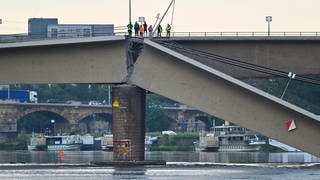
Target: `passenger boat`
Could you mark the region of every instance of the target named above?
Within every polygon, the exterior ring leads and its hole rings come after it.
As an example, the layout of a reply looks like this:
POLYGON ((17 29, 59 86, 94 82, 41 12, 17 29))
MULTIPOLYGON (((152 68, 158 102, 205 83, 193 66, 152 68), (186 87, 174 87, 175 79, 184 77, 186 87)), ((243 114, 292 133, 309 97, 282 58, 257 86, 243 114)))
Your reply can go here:
POLYGON ((58 151, 62 150, 67 151, 79 151, 81 147, 81 143, 82 144, 80 136, 47 136, 46 139, 47 151, 58 151))
POLYGON ((32 136, 30 140, 30 144, 28 146, 28 150, 31 151, 58 151, 62 150, 67 151, 76 151, 80 150, 83 145, 83 141, 81 136, 79 135, 73 135, 69 136, 32 136))
MULTIPOLYGON (((113 151, 113 135, 111 134, 109 135, 104 135, 101 140, 101 146, 103 151, 113 151)), ((149 151, 153 143, 159 139, 159 137, 155 136, 153 137, 149 136, 145 136, 145 150, 148 151, 149 151)))
POLYGON ((266 144, 264 140, 260 142, 259 143, 257 139, 255 140, 251 139, 247 129, 239 126, 232 126, 226 125, 228 126, 216 126, 211 129, 210 133, 204 133, 200 134, 199 139, 199 141, 195 142, 195 150, 198 151, 210 151, 229 152, 233 152, 254 151, 258 151, 261 149, 261 145, 266 144))
MULTIPOLYGON (((34 133, 30 139, 30 142, 28 146, 28 150, 31 151, 58 151, 62 150, 67 151, 77 151, 82 150, 80 151, 89 150, 94 150, 113 151, 113 135, 111 134, 105 135, 101 137, 95 138, 92 136, 88 134, 83 136, 79 135, 61 136, 50 136, 36 135, 34 133), (96 147, 95 145, 99 146, 101 147, 96 147), (99 143, 96 143, 96 139, 97 141, 99 143)), ((149 150, 153 142, 157 141, 159 137, 154 137, 146 136, 145 139, 145 150, 149 150)))

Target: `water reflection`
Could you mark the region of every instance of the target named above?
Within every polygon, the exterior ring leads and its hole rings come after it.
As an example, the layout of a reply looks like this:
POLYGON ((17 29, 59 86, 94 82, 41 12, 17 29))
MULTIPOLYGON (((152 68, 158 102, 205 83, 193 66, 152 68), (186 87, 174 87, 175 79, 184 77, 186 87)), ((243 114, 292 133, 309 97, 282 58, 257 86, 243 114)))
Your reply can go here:
MULTIPOLYGON (((169 162, 201 162, 224 163, 305 163, 320 162, 320 158, 318 158, 309 154, 301 152, 289 153, 272 153, 250 152, 178 152, 145 152, 145 160, 163 160, 169 162)), ((73 164, 84 164, 92 162, 107 161, 113 161, 113 152, 93 151, 65 151, 64 156, 60 156, 58 152, 32 151, 33 152, 25 151, 0 151, 0 163, 38 163, 42 164, 47 163, 51 163, 58 164, 56 163, 73 164)), ((125 172, 125 169, 120 169, 119 171, 120 173, 125 172)), ((142 170, 137 172, 143 172, 142 170)))
POLYGON ((146 159, 151 160, 163 160, 169 162, 201 162, 224 163, 305 163, 320 162, 320 158, 314 156, 307 153, 301 152, 279 153, 274 153, 252 152, 146 152, 146 159))
POLYGON ((121 179, 145 179, 142 177, 144 177, 146 173, 146 169, 142 167, 140 168, 134 168, 130 167, 130 168, 121 167, 119 168, 115 168, 114 171, 113 176, 116 177, 121 177, 121 179))

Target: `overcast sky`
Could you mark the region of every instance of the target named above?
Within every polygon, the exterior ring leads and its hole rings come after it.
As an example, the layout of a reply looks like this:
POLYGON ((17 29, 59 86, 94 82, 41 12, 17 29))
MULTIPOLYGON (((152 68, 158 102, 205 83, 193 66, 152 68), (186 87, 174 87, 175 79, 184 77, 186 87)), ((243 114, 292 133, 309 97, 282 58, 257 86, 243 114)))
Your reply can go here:
MULTIPOLYGON (((271 25, 271 31, 285 32, 294 31, 320 31, 320 0, 176 0, 173 27, 173 31, 180 32, 219 32, 223 31, 242 32, 258 32, 267 31, 267 24, 265 21, 265 17, 270 14, 273 18, 271 25)), ((0 26, 0 33, 20 33, 27 32, 27 22, 28 18, 34 17, 38 18, 43 17, 55 17, 59 19, 59 23, 70 24, 81 23, 86 24, 95 23, 104 24, 111 23, 117 26, 127 25, 128 21, 128 4, 129 0, 1 0, 0 9, 0 17, 3 22, 0 26)), ((163 14, 171 0, 132 0, 132 15, 133 21, 137 20, 140 15, 146 17, 147 22, 153 24, 157 13, 163 14)), ((170 23, 171 18, 171 11, 163 23, 164 24, 170 23)))

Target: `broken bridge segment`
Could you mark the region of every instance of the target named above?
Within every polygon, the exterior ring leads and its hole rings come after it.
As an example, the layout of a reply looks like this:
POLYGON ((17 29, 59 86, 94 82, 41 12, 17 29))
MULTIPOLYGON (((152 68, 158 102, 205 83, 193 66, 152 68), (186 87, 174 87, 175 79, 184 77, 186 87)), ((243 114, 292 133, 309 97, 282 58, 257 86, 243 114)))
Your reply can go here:
POLYGON ((207 113, 232 122, 297 148, 320 157, 320 118, 314 114, 300 108, 275 97, 234 78, 185 56, 160 45, 148 39, 144 39, 145 46, 134 67, 134 71, 130 79, 132 83, 147 90, 189 105, 207 113), (295 119, 296 129, 287 132, 286 123, 287 119, 295 119))

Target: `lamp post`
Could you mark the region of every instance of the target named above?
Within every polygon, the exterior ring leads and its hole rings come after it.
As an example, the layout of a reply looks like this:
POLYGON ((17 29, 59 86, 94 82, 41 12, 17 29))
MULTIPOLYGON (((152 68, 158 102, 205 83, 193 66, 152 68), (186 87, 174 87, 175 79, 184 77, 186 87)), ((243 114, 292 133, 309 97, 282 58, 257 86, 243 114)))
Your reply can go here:
POLYGON ((133 22, 131 20, 131 0, 129 0, 129 22, 133 22))
POLYGON ((53 137, 55 134, 55 120, 51 119, 53 120, 51 120, 52 126, 53 137))
POLYGON ((272 16, 266 16, 266 22, 268 22, 268 36, 270 36, 270 22, 272 22, 272 16))

